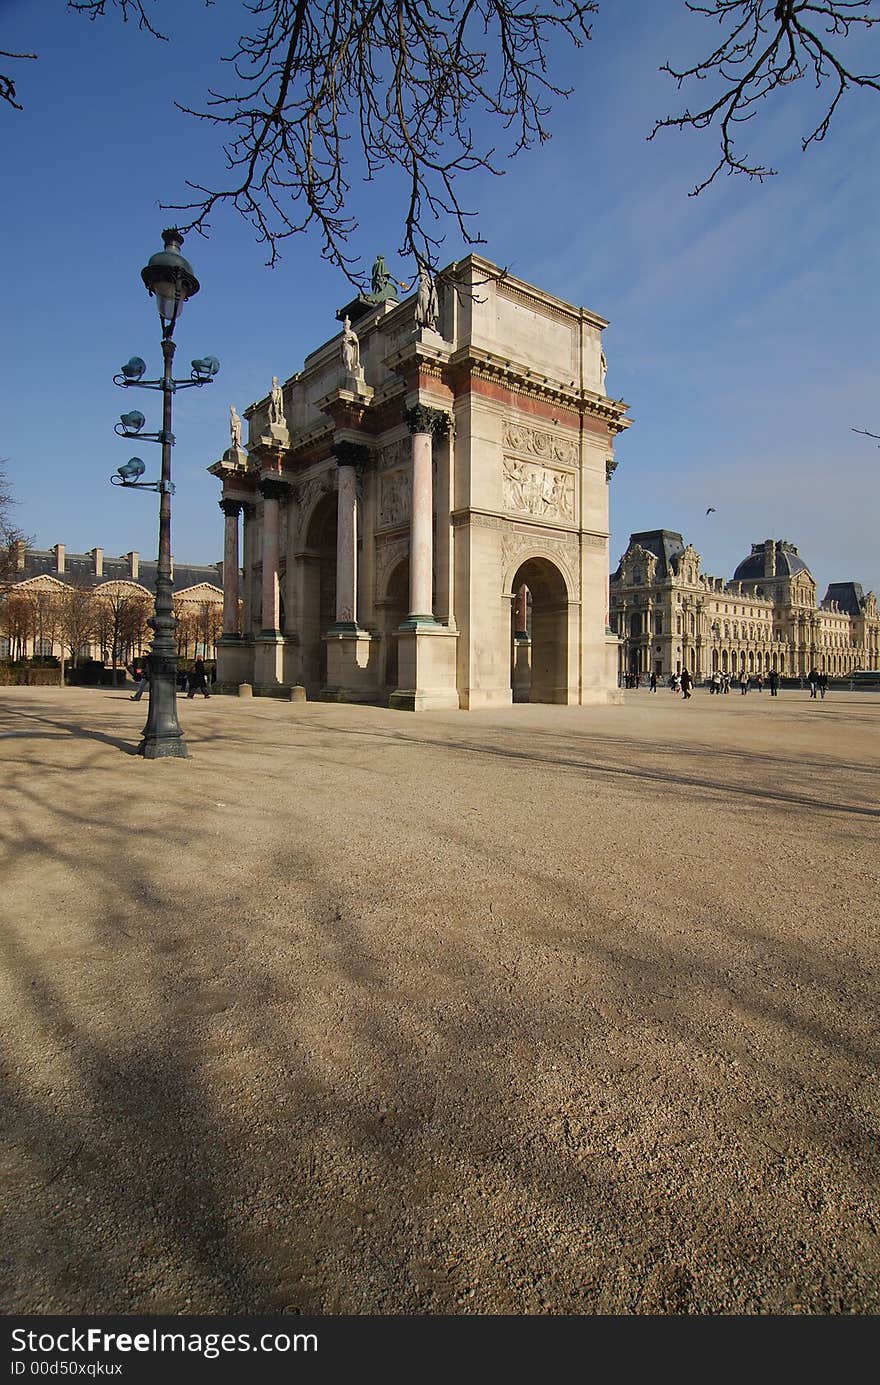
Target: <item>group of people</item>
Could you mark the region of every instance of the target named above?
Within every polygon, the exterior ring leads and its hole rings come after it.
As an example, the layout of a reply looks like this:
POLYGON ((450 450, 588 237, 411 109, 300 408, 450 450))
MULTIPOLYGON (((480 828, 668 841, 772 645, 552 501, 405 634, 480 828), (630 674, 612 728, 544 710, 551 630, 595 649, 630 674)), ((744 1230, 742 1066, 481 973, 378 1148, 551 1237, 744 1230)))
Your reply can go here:
MULTIPOLYGON (((197 657, 191 671, 179 670, 177 676, 178 690, 187 693, 188 698, 193 698, 196 692, 201 692, 206 699, 210 697, 208 673, 202 657, 197 657)), ((146 665, 136 660, 128 669, 137 686, 130 700, 140 701, 144 692, 149 690, 149 675, 146 665)))
MULTIPOLYGON (((728 694, 738 681, 741 694, 746 695, 752 688, 760 693, 765 689, 765 679, 762 673, 748 675, 744 673, 737 679, 736 675, 715 671, 708 680, 709 692, 716 695, 728 694)), ((672 693, 680 693, 684 699, 690 699, 694 684, 692 674, 685 667, 680 674, 675 672, 669 676, 666 685, 672 693)), ((812 699, 825 698, 828 688, 828 675, 812 668, 806 677, 812 699)), ((778 697, 781 681, 780 674, 774 669, 767 675, 766 684, 772 697, 778 697)), ((642 675, 633 672, 623 675, 623 687, 635 689, 641 686, 644 680, 642 675)), ((660 680, 656 671, 646 677, 650 692, 657 693, 660 680)))
POLYGON ((828 678, 826 673, 820 673, 814 666, 809 672, 807 676, 807 681, 809 686, 811 699, 815 699, 819 697, 824 701, 828 688, 828 678))

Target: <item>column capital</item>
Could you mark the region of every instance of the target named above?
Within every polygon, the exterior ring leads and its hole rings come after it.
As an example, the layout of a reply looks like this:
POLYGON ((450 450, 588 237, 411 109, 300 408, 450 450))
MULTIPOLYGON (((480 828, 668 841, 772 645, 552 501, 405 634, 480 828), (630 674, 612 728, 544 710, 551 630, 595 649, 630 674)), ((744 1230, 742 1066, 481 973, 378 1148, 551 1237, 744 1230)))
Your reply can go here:
POLYGON ((290 493, 290 488, 288 483, 277 478, 271 477, 262 477, 259 482, 259 490, 264 499, 283 501, 287 499, 290 493))
POLYGON ((350 466, 361 472, 367 468, 371 460, 371 452, 368 446, 342 440, 333 444, 332 452, 338 466, 350 466))
POLYGON ((237 518, 244 507, 242 501, 225 497, 217 503, 226 517, 237 518))
POLYGON ((403 418, 411 434, 426 434, 443 433, 448 431, 450 423, 450 415, 444 411, 438 410, 422 404, 418 404, 412 407, 404 409, 403 418))

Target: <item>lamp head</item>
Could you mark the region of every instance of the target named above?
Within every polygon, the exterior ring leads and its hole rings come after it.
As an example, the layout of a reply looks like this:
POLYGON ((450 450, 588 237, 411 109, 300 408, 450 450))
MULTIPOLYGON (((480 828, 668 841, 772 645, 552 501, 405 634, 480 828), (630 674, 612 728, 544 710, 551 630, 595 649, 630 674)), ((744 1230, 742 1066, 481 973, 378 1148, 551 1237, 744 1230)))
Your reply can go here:
POLYGON ((123 482, 131 483, 137 480, 144 472, 146 468, 144 462, 139 458, 133 457, 126 463, 117 469, 117 474, 122 478, 123 482))
POLYGON ((133 356, 126 364, 122 366, 121 372, 125 379, 135 381, 139 380, 146 370, 146 364, 144 360, 137 356, 133 356))
POLYGON ((212 379, 219 371, 220 365, 218 358, 211 356, 194 359, 191 363, 193 379, 202 382, 206 382, 212 379))
POLYGON ((156 296, 158 310, 166 335, 170 335, 184 303, 198 292, 200 286, 189 263, 179 251, 184 237, 177 229, 171 228, 162 232, 164 250, 154 254, 141 272, 142 279, 151 296, 156 296))
POLYGON ((120 416, 123 427, 128 433, 136 434, 142 429, 145 423, 145 416, 139 411, 135 410, 120 416))

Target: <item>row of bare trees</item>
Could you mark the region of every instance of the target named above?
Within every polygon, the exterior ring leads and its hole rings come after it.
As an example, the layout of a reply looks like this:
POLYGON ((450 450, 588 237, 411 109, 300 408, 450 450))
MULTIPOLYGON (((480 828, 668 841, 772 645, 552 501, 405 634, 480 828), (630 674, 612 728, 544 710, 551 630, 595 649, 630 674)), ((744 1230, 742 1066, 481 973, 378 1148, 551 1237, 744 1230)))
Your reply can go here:
MULTIPOLYGON (((96 591, 74 582, 52 590, 24 590, 13 586, 0 593, 0 633, 8 642, 8 657, 14 661, 26 657, 30 652, 47 654, 60 648, 65 659, 76 662, 96 652, 100 659, 114 668, 126 665, 143 653, 150 643, 151 633, 147 622, 154 606, 152 596, 126 585, 106 586, 96 591)), ((178 655, 185 659, 198 653, 210 653, 222 630, 222 614, 214 602, 180 602, 176 609, 178 655)))

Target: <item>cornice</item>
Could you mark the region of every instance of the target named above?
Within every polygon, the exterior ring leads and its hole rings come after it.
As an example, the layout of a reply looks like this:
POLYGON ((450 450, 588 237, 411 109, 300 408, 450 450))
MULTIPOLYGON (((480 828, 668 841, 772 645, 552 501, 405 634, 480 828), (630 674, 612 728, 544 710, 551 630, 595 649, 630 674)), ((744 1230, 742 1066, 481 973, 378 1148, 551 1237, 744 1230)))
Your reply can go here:
POLYGON ((556 404, 578 413, 585 413, 606 423, 610 431, 617 433, 631 426, 633 420, 625 416, 628 405, 623 401, 613 400, 590 391, 579 389, 572 384, 564 386, 533 370, 521 362, 514 361, 483 349, 469 345, 454 353, 450 359, 450 370, 466 370, 471 377, 502 385, 513 393, 556 404))

